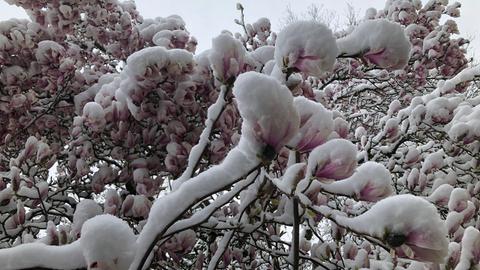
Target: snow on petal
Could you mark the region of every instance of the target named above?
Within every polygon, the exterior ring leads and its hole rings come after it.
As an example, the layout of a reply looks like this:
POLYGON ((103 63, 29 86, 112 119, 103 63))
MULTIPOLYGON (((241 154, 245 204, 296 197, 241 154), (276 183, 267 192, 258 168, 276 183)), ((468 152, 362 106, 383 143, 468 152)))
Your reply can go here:
POLYGON ((336 218, 340 225, 348 227, 358 232, 365 233, 380 239, 393 248, 398 256, 403 257, 410 258, 414 260, 428 262, 443 263, 448 253, 448 243, 446 227, 439 214, 435 206, 424 199, 410 194, 405 194, 388 197, 378 202, 367 211, 359 216, 352 218, 341 216, 337 216, 336 218))
POLYGON ((86 221, 82 229, 80 241, 85 259, 89 268, 96 268, 91 265, 96 265, 105 269, 127 270, 135 254, 135 245, 136 238, 132 230, 126 222, 114 216, 106 214, 95 217, 86 221))
POLYGON ((353 175, 346 179, 327 184, 322 185, 322 189, 328 192, 340 195, 353 196, 358 200, 374 202, 389 196, 393 194, 392 179, 390 173, 381 163, 369 162, 364 163, 357 168, 353 175))
POLYGON ((462 270, 477 269, 472 267, 478 266, 480 262, 480 231, 470 226, 465 229, 462 239, 461 244, 461 251, 460 260, 455 269, 456 270, 462 270))
POLYGON ((299 113, 300 117, 300 127, 299 131, 288 144, 300 152, 306 152, 310 151, 317 146, 326 142, 334 127, 333 115, 332 112, 324 108, 322 104, 309 100, 302 96, 294 97, 294 105, 299 113))
POLYGON ((244 68, 245 63, 246 51, 241 42, 236 39, 227 33, 223 33, 218 36, 212 40, 212 48, 209 53, 208 58, 211 64, 215 76, 219 81, 223 83, 227 83, 231 80, 235 78, 244 68))
POLYGON ((106 123, 105 116, 105 112, 102 106, 99 104, 95 102, 89 102, 84 106, 83 111, 83 116, 84 116, 86 120, 85 124, 90 127, 93 131, 98 131, 96 132, 103 130, 104 127, 106 123))
POLYGON ((356 159, 357 151, 355 145, 349 141, 344 139, 333 139, 315 148, 311 153, 308 160, 307 172, 313 176, 319 178, 319 180, 328 179, 338 180, 350 177, 353 173, 357 165, 357 157, 356 159))
POLYGON ((82 227, 85 221, 102 213, 102 210, 100 206, 94 201, 90 199, 84 199, 77 204, 73 217, 72 229, 72 233, 75 233, 74 237, 78 237, 77 236, 76 234, 80 233, 82 227))
POLYGON ((249 141, 251 146, 261 158, 272 160, 278 152, 297 132, 299 127, 299 116, 293 104, 293 98, 291 93, 288 88, 282 85, 274 78, 266 75, 254 72, 249 72, 239 75, 234 85, 233 90, 240 114, 243 120, 242 127, 242 135, 249 141))
POLYGON ((402 69, 408 62, 410 53, 411 45, 401 25, 396 23, 391 22, 385 19, 377 19, 361 22, 350 34, 336 41, 340 51, 340 55, 347 56, 355 56, 360 55, 372 63, 380 67, 388 69, 402 69))
POLYGON ((331 30, 323 24, 313 21, 297 21, 286 26, 278 35, 276 41, 274 57, 277 65, 281 70, 286 70, 290 69, 294 71, 300 71, 313 76, 319 76, 332 70, 335 63, 338 50, 336 42, 331 30))

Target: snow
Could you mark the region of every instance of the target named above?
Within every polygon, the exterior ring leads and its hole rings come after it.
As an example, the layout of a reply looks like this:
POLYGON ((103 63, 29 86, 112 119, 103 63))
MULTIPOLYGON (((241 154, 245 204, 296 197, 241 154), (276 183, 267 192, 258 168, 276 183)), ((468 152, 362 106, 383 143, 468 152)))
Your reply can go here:
POLYGON ((448 184, 443 184, 434 189, 433 191, 427 198, 430 202, 443 206, 447 206, 450 196, 450 195, 454 188, 452 185, 448 184))
POLYGON ((320 185, 322 189, 330 193, 339 195, 352 196, 357 200, 374 202, 389 196, 393 194, 392 179, 390 173, 382 164, 370 161, 364 163, 357 168, 352 176, 343 180, 320 185))
POLYGON ((473 107, 467 104, 462 104, 454 110, 455 114, 451 122, 447 125, 445 125, 445 129, 452 140, 458 141, 462 140, 466 144, 473 142, 475 139, 480 138, 480 104, 473 107))
POLYGON ((447 229, 448 233, 451 234, 455 233, 463 221, 464 217, 464 215, 460 213, 453 211, 451 212, 449 212, 446 218, 445 222, 447 229))
POLYGON ((73 233, 75 237, 81 230, 84 223, 89 219, 101 214, 103 212, 100 206, 94 201, 90 199, 84 199, 77 204, 76 207, 73 217, 72 229, 72 233, 73 233))
POLYGON ((275 47, 273 46, 268 45, 266 46, 262 46, 254 50, 254 51, 248 54, 256 61, 263 65, 264 65, 271 60, 275 59, 274 58, 275 47))
POLYGON ((456 188, 451 192, 450 197, 448 204, 448 209, 451 211, 455 211, 460 212, 467 208, 467 202, 470 198, 470 196, 467 190, 462 188, 456 188))
POLYGON ((189 180, 183 184, 176 190, 156 200, 151 209, 148 220, 143 229, 137 241, 137 252, 134 260, 129 269, 136 270, 148 248, 151 245, 158 235, 163 235, 173 222, 195 203, 204 198, 235 183, 248 174, 253 169, 259 165, 258 159, 252 157, 250 152, 245 155, 245 139, 242 135, 238 146, 231 150, 220 164, 212 167, 189 180))
POLYGON ((294 97, 294 105, 300 116, 300 127, 299 131, 288 144, 291 147, 300 152, 306 152, 310 151, 317 146, 326 142, 334 127, 333 117, 332 112, 324 108, 322 104, 309 100, 302 96, 294 97))
POLYGON ((50 269, 61 269, 65 270, 70 269, 77 269, 85 267, 86 263, 82 253, 82 250, 79 242, 75 242, 71 244, 62 246, 51 246, 40 243, 32 243, 24 244, 11 248, 0 249, 0 262, 2 263, 1 270, 36 269, 39 267, 50 269))
POLYGON ((351 33, 344 37, 337 40, 337 44, 339 49, 339 55, 346 56, 354 56, 361 55, 374 64, 380 67, 388 69, 402 69, 408 62, 410 53, 411 45, 401 25, 389 21, 385 19, 375 19, 361 22, 351 33))
POLYGON ((355 231, 367 234, 381 239, 392 247, 396 249, 397 254, 401 257, 409 257, 415 260, 421 261, 442 263, 448 252, 448 247, 447 230, 435 206, 422 198, 407 194, 388 197, 378 202, 362 215, 351 218, 340 216, 335 217, 339 225, 347 227, 355 231))
POLYGON ((80 241, 84 256, 88 266, 93 270, 92 263, 96 262, 100 268, 103 264, 105 269, 127 270, 135 254, 135 246, 136 238, 132 230, 126 222, 114 216, 108 215, 100 215, 86 221, 82 229, 80 241), (111 268, 106 268, 107 265, 111 268))
POLYGON ((438 170, 444 166, 444 160, 443 158, 445 154, 442 149, 438 151, 430 154, 426 156, 423 163, 422 162, 421 172, 427 174, 431 172, 436 169, 438 170))
POLYGON ((315 176, 318 180, 323 181, 330 179, 338 180, 346 178, 352 175, 357 165, 357 157, 356 159, 357 151, 355 145, 349 141, 344 139, 333 139, 317 147, 312 151, 308 159, 307 174, 309 176, 315 176))
POLYGON ((338 54, 338 50, 336 42, 331 30, 323 24, 313 21, 298 21, 290 24, 283 29, 277 36, 274 55, 277 66, 282 70, 289 69, 296 69, 312 76, 320 76, 326 72, 332 71, 338 54))
POLYGON ((280 149, 286 143, 295 135, 298 130, 299 124, 299 117, 298 113, 293 105, 293 97, 289 89, 281 84, 274 78, 266 75, 254 72, 247 72, 238 76, 233 88, 233 92, 241 116, 243 120, 242 129, 242 137, 247 138, 251 148, 258 154, 266 154, 262 152, 269 147, 277 153, 280 149))
POLYGON ((220 116, 222 111, 226 104, 225 97, 227 90, 226 86, 223 85, 215 103, 211 105, 208 109, 207 114, 207 118, 205 121, 205 127, 200 135, 198 143, 191 149, 189 155, 188 160, 187 167, 180 177, 173 182, 173 190, 177 189, 180 185, 186 181, 193 175, 193 171, 198 163, 204 151, 210 142, 210 138, 214 124, 220 116))
POLYGON ((48 40, 43 40, 38 43, 38 47, 35 53, 35 56, 37 60, 40 64, 47 64, 65 53, 65 49, 59 44, 54 41, 48 40))
POLYGON ((235 77, 239 74, 245 63, 246 51, 242 43, 227 33, 223 33, 218 36, 212 40, 212 49, 210 50, 208 58, 211 64, 211 67, 214 72, 214 76, 221 82, 225 84, 231 77, 235 77))
POLYGON ((475 269, 475 266, 478 266, 480 259, 480 255, 478 251, 480 250, 480 232, 475 228, 470 226, 465 229, 461 242, 461 253, 460 260, 454 270, 464 270, 475 269))
POLYGON ((306 163, 297 163, 288 167, 285 172, 282 178, 280 179, 273 179, 272 182, 283 192, 287 194, 292 194, 292 193, 295 189, 296 185, 300 179, 299 178, 300 176, 304 174, 305 166, 306 168, 306 163))

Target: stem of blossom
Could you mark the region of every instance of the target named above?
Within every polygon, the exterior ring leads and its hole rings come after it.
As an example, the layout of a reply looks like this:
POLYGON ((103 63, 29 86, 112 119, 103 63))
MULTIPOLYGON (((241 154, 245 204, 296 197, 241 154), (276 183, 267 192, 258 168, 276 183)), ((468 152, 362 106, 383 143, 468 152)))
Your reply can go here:
POLYGON ((292 246, 293 252, 293 270, 298 270, 299 268, 299 227, 300 219, 298 211, 299 201, 298 197, 294 196, 292 200, 293 206, 293 248, 292 246))

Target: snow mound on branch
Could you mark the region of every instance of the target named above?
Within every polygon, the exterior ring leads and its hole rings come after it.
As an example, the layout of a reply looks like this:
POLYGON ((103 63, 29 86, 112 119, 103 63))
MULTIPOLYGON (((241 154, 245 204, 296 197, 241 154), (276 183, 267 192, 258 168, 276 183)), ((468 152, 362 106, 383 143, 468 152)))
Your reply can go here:
POLYGON ((242 136, 246 137, 256 151, 263 151, 263 155, 270 155, 275 154, 295 135, 298 130, 299 124, 299 116, 293 105, 293 96, 287 87, 282 85, 274 78, 266 75, 254 72, 249 72, 239 75, 234 85, 233 90, 240 114, 243 120, 242 129, 242 136))
POLYGON ((282 70, 289 69, 299 70, 313 76, 319 76, 326 72, 332 71, 334 65, 338 54, 338 50, 336 42, 331 30, 323 24, 312 21, 297 21, 285 27, 277 36, 274 55, 277 66, 282 70))
POLYGON ((337 44, 340 51, 340 55, 347 56, 355 56, 360 55, 379 67, 390 69, 402 69, 408 62, 410 53, 411 45, 405 33, 402 26, 384 19, 376 19, 374 20, 368 20, 361 23, 349 34, 341 39, 337 40, 337 44))

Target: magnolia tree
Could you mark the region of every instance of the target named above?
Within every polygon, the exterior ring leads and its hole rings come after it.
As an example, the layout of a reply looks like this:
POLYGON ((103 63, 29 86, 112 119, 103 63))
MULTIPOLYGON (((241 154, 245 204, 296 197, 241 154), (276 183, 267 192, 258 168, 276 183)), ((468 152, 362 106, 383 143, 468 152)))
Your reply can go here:
POLYGON ((195 54, 197 42, 185 28, 184 20, 175 15, 164 18, 142 19, 132 2, 104 1, 61 1, 7 0, 25 9, 31 20, 0 21, 0 248, 0 266, 5 270, 24 269, 262 269, 477 269, 480 259, 479 173, 480 103, 477 84, 480 68, 470 65, 465 55, 466 40, 460 37, 454 18, 459 16, 460 3, 443 0, 388 0, 383 10, 368 9, 364 18, 339 33, 316 21, 293 21, 277 34, 271 31, 269 19, 262 18, 251 24, 245 22, 242 5, 236 5, 242 16, 235 21, 243 33, 222 32, 212 40, 211 49, 195 54))

